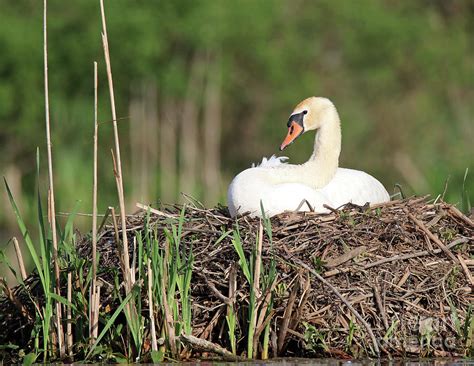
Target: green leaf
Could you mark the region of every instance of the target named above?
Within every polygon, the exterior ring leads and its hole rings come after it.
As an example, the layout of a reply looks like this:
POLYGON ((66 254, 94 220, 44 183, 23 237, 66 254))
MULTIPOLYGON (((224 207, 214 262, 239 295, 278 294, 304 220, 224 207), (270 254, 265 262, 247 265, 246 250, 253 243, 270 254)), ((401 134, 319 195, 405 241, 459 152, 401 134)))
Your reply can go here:
POLYGON ((232 243, 239 257, 239 263, 246 278, 250 284, 252 280, 249 267, 243 248, 239 231, 237 227, 234 231, 233 240, 232 238, 232 243))
POLYGON ((24 366, 29 366, 33 364, 36 360, 37 358, 37 354, 35 353, 30 353, 24 356, 22 364, 24 366))
POLYGON ((106 324, 96 340, 87 354, 85 360, 87 360, 90 356, 101 340, 112 326, 116 319, 123 310, 132 297, 139 288, 138 286, 134 286, 132 290, 125 298, 110 318, 106 324))
POLYGON ((43 268, 41 264, 40 259, 24 222, 19 211, 12 194, 9 185, 4 177, 4 182, 7 192, 8 197, 14 212, 20 230, 25 240, 26 244, 39 275, 45 292, 46 293, 48 292, 48 288, 46 286, 45 280, 43 272, 43 268))
POLYGON ((50 297, 68 307, 69 307, 76 312, 78 311, 75 305, 70 302, 65 298, 54 293, 50 292, 49 294, 49 298, 50 297))
POLYGON ((164 353, 161 351, 152 351, 151 354, 151 356, 153 363, 160 363, 164 361, 164 353))

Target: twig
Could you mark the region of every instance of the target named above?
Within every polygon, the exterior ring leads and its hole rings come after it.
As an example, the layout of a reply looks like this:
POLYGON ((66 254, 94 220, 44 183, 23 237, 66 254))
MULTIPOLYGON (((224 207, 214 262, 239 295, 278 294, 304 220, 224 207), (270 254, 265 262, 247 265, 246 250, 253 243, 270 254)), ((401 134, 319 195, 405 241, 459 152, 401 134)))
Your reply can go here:
POLYGON ((297 277, 294 284, 283 315, 283 319, 278 337, 278 344, 277 348, 279 354, 282 350, 285 343, 286 337, 287 332, 296 299, 297 294, 299 289, 299 281, 297 277))
POLYGON ((457 217, 463 221, 471 227, 474 227, 474 223, 470 218, 465 215, 456 207, 452 205, 449 205, 445 204, 449 210, 453 213, 453 215, 457 217))
POLYGON ((424 224, 424 223, 419 220, 413 215, 405 209, 403 210, 417 226, 447 255, 454 261, 457 262, 459 261, 457 259, 453 254, 440 239, 429 230, 424 224))
POLYGON ((361 247, 356 247, 352 249, 346 253, 338 257, 330 259, 327 262, 324 266, 329 268, 333 268, 338 266, 354 258, 363 253, 367 250, 367 246, 359 246, 361 247))
POLYGON ((244 360, 244 358, 239 356, 234 355, 226 349, 216 344, 201 338, 196 337, 191 335, 181 334, 180 339, 183 343, 186 343, 196 349, 215 353, 225 358, 225 359, 235 361, 244 360))
MULTIPOLYGON (((265 320, 265 316, 269 306, 272 294, 279 280, 278 275, 276 275, 274 280, 272 284, 270 285, 262 296, 262 301, 261 299, 262 304, 260 306, 260 315, 257 321, 257 326, 256 324, 257 329, 261 328, 263 330, 262 324, 263 324, 265 320)), ((256 337, 258 337, 260 333, 261 332, 256 331, 256 337)))
POLYGON ((328 271, 327 271, 323 273, 323 277, 327 278, 328 277, 329 277, 342 273, 350 272, 352 270, 351 267, 346 267, 348 268, 335 269, 328 271))
MULTIPOLYGON (((49 100, 48 75, 48 62, 47 39, 47 0, 44 0, 43 28, 44 44, 44 80, 45 102, 46 133, 47 143, 48 168, 49 186, 49 204, 50 221, 52 233, 53 251, 53 258, 55 274, 56 286, 55 290, 57 295, 61 297, 60 290, 60 273, 58 259, 58 244, 56 226, 55 203, 52 156, 52 149, 50 127, 49 100)), ((58 342, 60 353, 60 357, 64 358, 65 354, 64 339, 62 324, 61 303, 56 301, 57 322, 58 342)))
POLYGON ((389 326, 385 310, 383 305, 378 286, 376 284, 373 288, 374 295, 376 304, 382 316, 384 326, 387 331, 389 328, 389 326))
POLYGON ((396 285, 396 286, 401 288, 405 283, 409 277, 411 273, 410 270, 411 269, 407 266, 404 273, 402 277, 396 285))
POLYGON ((203 275, 202 277, 208 286, 217 298, 218 298, 227 305, 232 305, 232 303, 231 299, 222 294, 215 286, 207 277, 203 275))
MULTIPOLYGON (((363 269, 368 269, 379 265, 394 261, 400 261, 417 257, 441 253, 442 249, 435 249, 431 252, 426 250, 413 253, 404 255, 396 255, 392 257, 382 259, 378 261, 365 265, 363 269)), ((455 240, 446 246, 449 249, 459 244, 464 243, 470 240, 467 238, 460 238, 455 240)))
POLYGON ((302 290, 302 294, 299 299, 297 308, 296 309, 296 313, 292 318, 289 325, 289 329, 296 328, 300 322, 302 316, 310 294, 311 284, 311 279, 309 273, 308 273, 302 290))
POLYGON ((467 278, 471 285, 472 286, 474 286, 474 279, 464 260, 461 255, 458 252, 457 257, 462 268, 465 273, 467 278))
POLYGON ((13 237, 13 242, 17 259, 20 271, 21 276, 23 281, 27 278, 24 262, 22 254, 18 241, 16 237, 13 237))
POLYGON ((325 279, 313 269, 308 266, 303 262, 298 259, 294 258, 293 259, 296 263, 309 271, 321 282, 332 290, 335 295, 345 304, 352 313, 363 325, 365 327, 371 338, 373 346, 377 356, 381 354, 378 346, 377 341, 371 327, 355 309, 348 300, 343 297, 336 288, 325 279))
POLYGON ((138 203, 136 203, 136 207, 146 211, 149 211, 154 214, 168 218, 175 218, 178 216, 174 215, 168 214, 162 211, 156 209, 144 204, 138 203))

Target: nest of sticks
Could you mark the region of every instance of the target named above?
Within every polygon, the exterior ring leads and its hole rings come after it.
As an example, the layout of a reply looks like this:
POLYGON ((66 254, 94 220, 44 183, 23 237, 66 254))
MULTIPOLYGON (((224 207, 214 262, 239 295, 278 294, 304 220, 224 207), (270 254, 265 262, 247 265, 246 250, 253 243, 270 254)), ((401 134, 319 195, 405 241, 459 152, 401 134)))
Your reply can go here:
MULTIPOLYGON (((263 330, 269 323, 269 356, 339 357, 386 356, 449 356, 472 355, 474 324, 474 283, 472 271, 474 264, 474 228, 472 220, 453 206, 442 202, 432 203, 424 197, 393 201, 374 207, 347 206, 330 214, 296 213, 282 214, 271 219, 271 237, 258 218, 241 217, 236 220, 230 218, 226 208, 205 209, 188 205, 184 207, 184 221, 180 244, 183 253, 193 252, 191 289, 192 335, 182 335, 181 340, 196 357, 203 357, 210 353, 232 358, 226 318, 230 305, 237 315, 237 355, 246 355, 251 291, 255 294, 256 315, 255 319, 254 352, 260 355, 263 330), (251 269, 259 272, 263 282, 251 285, 244 275, 234 243, 237 225, 246 258, 261 258, 261 265, 251 269), (277 273, 272 283, 264 285, 264 276, 269 270, 273 262, 277 273)), ((26 282, 26 290, 18 286, 0 300, 1 343, 16 342, 31 329, 32 321, 20 307, 32 308, 30 297, 41 296, 37 280, 33 274, 26 282), (21 304, 15 303, 11 298, 20 299, 21 304)), ((183 206, 165 206, 147 213, 143 210, 128 217, 127 234, 132 244, 138 232, 143 232, 146 219, 156 231, 158 245, 166 245, 164 230, 177 220, 183 206)), ((116 240, 116 227, 107 224, 100 233, 98 248, 100 253, 99 278, 105 283, 113 283, 109 269, 121 266, 116 240)), ((102 308, 118 306, 105 285, 101 294, 102 308)), ((90 239, 82 238, 77 249, 81 257, 91 258, 90 239)), ((136 258, 136 245, 130 244, 130 258, 136 258)), ((145 290, 143 298, 145 313, 147 301, 145 290)))

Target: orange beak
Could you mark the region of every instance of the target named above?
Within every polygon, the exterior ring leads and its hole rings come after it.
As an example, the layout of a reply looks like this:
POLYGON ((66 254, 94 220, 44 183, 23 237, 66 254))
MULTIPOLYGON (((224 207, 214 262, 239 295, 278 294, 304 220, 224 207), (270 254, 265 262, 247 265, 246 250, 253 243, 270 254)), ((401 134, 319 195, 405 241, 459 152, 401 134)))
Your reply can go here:
POLYGON ((304 129, 301 125, 294 121, 292 121, 288 129, 288 133, 286 137, 282 143, 280 147, 280 151, 284 150, 288 145, 289 145, 298 137, 303 133, 304 129))

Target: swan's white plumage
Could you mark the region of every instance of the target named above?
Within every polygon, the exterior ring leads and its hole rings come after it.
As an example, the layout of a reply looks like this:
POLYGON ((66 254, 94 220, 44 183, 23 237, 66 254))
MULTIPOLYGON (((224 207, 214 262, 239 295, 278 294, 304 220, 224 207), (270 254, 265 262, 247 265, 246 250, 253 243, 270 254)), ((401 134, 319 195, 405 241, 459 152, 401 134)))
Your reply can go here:
POLYGON ((306 163, 300 165, 286 164, 287 157, 277 157, 263 158, 259 165, 245 170, 238 174, 229 185, 227 198, 229 210, 232 217, 249 211, 251 216, 261 216, 261 203, 267 216, 272 216, 283 212, 296 210, 305 211, 310 210, 308 203, 315 212, 328 212, 324 205, 336 208, 348 203, 363 205, 367 203, 374 204, 391 200, 388 193, 379 181, 365 172, 337 167, 341 144, 340 126, 339 117, 334 106, 328 99, 311 97, 305 100, 296 107, 292 114, 305 112, 304 131, 317 129, 319 133, 316 137, 313 155, 306 163))
POLYGON ((367 203, 377 203, 389 201, 390 197, 381 183, 375 178, 364 172, 352 169, 338 168, 334 177, 326 186, 320 189, 314 189, 306 185, 297 183, 286 183, 274 185, 258 178, 258 167, 247 169, 236 176, 229 186, 228 191, 228 207, 232 217, 247 212, 252 216, 261 216, 260 200, 262 203, 267 216, 272 216, 287 211, 294 211, 300 206, 299 211, 309 211, 310 209, 304 200, 308 202, 314 211, 323 213, 329 211, 324 204, 334 209, 350 202, 359 205, 363 205, 367 203))

